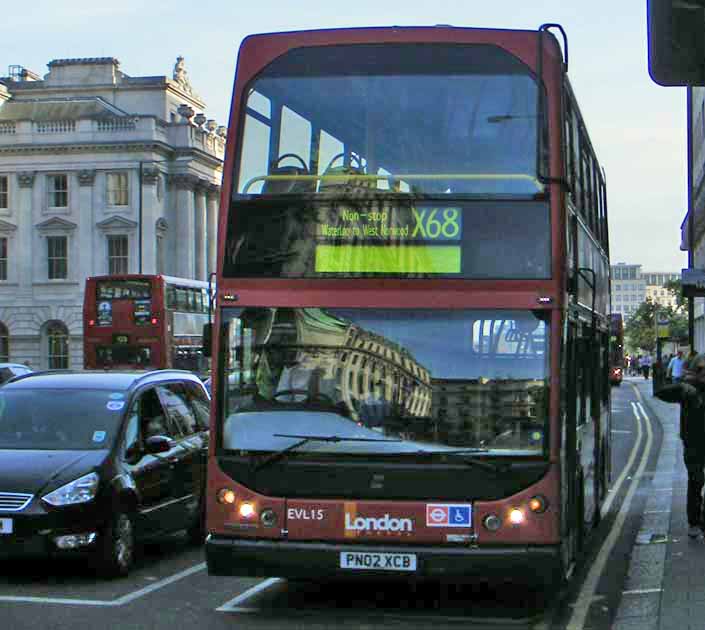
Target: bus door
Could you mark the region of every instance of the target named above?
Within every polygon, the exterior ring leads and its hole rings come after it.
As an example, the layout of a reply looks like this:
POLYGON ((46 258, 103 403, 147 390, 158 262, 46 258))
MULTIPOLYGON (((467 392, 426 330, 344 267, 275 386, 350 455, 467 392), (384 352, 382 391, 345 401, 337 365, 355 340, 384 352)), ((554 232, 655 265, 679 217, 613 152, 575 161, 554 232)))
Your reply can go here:
POLYGON ((596 514, 597 498, 595 494, 596 472, 595 463, 596 443, 596 433, 599 427, 594 414, 594 395, 598 366, 596 362, 595 341, 592 327, 583 322, 579 327, 579 332, 576 342, 576 358, 574 367, 576 387, 575 405, 576 423, 576 450, 578 458, 578 463, 582 484, 581 488, 584 526, 585 531, 589 530, 596 514))
POLYGON ((591 334, 591 327, 577 320, 571 320, 568 325, 566 367, 567 371, 566 408, 566 476, 565 489, 567 493, 566 502, 566 518, 570 537, 576 536, 573 546, 579 549, 582 543, 582 534, 590 528, 596 513, 595 478, 595 432, 598 427, 592 415, 592 398, 593 376, 597 367, 594 361, 594 341, 591 334))

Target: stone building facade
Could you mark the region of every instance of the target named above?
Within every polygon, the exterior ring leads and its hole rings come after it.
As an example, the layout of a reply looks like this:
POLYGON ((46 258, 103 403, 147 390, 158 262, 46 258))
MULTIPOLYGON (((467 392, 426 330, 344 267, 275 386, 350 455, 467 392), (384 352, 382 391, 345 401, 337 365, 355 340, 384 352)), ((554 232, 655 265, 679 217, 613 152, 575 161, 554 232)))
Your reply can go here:
POLYGON ((0 361, 27 362, 35 369, 82 367, 82 306, 85 277, 109 273, 158 273, 205 280, 215 268, 217 220, 226 128, 204 115, 205 104, 194 91, 185 72, 183 57, 178 58, 171 76, 131 77, 122 72, 115 58, 59 59, 50 62, 44 79, 13 65, 9 77, 0 78, 0 361))

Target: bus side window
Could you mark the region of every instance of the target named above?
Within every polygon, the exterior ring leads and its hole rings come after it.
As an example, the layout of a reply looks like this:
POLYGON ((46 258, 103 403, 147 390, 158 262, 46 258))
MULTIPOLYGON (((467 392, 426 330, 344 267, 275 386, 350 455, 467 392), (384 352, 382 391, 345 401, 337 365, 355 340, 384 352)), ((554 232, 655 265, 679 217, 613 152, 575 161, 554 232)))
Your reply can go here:
POLYGON ((171 309, 175 309, 177 303, 176 292, 176 288, 170 284, 167 289, 167 308, 171 309))

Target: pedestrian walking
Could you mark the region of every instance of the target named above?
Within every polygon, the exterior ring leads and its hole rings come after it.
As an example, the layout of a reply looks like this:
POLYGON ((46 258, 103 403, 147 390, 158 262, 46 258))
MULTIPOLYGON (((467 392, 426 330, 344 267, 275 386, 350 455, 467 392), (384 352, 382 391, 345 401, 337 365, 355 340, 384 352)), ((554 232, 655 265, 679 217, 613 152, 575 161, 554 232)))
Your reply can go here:
POLYGON ((681 382, 684 371, 686 362, 682 351, 678 350, 675 356, 670 359, 667 369, 667 376, 671 381, 673 383, 681 382))
POLYGON ((646 354, 642 359, 642 371, 644 378, 648 381, 649 377, 652 364, 652 358, 650 354, 646 354))
POLYGON ((665 386, 656 392, 655 396, 663 401, 681 404, 680 425, 680 437, 683 443, 683 456, 688 476, 687 503, 688 535, 692 538, 700 537, 703 530, 703 505, 702 494, 705 478, 705 354, 697 354, 683 375, 681 382, 665 386))

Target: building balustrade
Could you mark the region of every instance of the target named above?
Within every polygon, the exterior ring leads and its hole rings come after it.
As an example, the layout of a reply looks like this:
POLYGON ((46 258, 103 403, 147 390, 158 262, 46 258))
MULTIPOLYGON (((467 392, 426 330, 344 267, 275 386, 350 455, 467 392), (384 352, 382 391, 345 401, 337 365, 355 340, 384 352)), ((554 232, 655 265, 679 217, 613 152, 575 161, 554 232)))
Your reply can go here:
POLYGON ((39 134, 72 133, 76 130, 76 121, 72 120, 68 120, 66 121, 46 121, 34 123, 34 131, 39 134))
POLYGON ((166 123, 152 116, 136 116, 134 117, 119 117, 96 120, 90 119, 47 121, 34 121, 0 122, 0 146, 51 144, 94 144, 102 142, 160 142, 182 149, 196 148, 222 159, 226 140, 221 136, 208 130, 181 123, 166 123))

